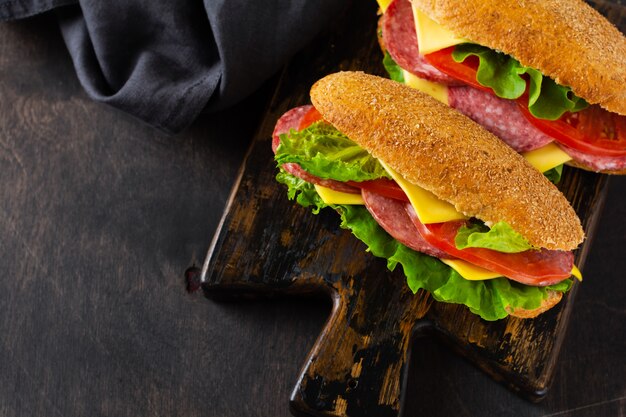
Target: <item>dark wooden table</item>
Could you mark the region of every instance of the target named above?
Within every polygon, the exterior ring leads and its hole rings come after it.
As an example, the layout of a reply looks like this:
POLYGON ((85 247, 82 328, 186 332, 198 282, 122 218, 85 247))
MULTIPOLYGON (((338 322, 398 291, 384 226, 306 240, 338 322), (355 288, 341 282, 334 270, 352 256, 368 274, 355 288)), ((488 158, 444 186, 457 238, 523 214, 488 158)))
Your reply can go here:
MULTIPOLYGON (((182 273, 193 263, 201 264, 248 144, 274 88, 271 81, 244 103, 221 114, 203 116, 185 134, 169 137, 120 112, 89 100, 81 89, 55 24, 46 17, 0 26, 0 305, 0 416, 288 416, 288 398, 301 365, 331 309, 325 299, 291 299, 218 304, 186 291, 182 273)), ((420 340, 413 349, 404 414, 412 416, 618 416, 626 413, 626 178, 612 178, 603 218, 585 268, 585 280, 579 290, 550 395, 539 405, 522 400, 434 341, 420 340)))

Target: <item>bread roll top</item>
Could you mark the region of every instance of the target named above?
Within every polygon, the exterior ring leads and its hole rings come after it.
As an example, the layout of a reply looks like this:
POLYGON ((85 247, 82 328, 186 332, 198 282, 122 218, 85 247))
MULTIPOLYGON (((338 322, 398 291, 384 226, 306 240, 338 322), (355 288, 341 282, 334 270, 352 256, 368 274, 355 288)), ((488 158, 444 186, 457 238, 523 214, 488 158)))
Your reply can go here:
POLYGON ((386 163, 410 181, 430 191, 443 200, 450 202, 463 214, 493 223, 504 220, 535 246, 551 249, 572 250, 585 238, 580 222, 574 211, 560 191, 522 157, 475 122, 425 94, 396 82, 358 72, 340 72, 321 79, 311 88, 311 100, 326 120, 373 155, 386 163))
POLYGON ((581 0, 518 0, 514 1, 474 0, 455 1, 451 0, 412 0, 413 4, 437 22, 457 35, 512 56, 526 66, 535 68, 562 85, 571 87, 574 93, 593 104, 597 104, 609 111, 626 116, 626 39, 622 33, 594 9, 581 0))

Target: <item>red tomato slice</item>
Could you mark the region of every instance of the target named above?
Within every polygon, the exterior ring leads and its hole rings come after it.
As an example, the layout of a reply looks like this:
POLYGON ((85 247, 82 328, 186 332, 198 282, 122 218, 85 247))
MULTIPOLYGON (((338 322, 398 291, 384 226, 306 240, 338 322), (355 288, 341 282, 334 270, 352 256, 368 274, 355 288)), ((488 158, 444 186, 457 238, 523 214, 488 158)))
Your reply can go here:
POLYGON ((520 99, 518 105, 521 111, 530 123, 560 143, 580 151, 594 155, 613 156, 626 156, 626 117, 607 111, 596 105, 592 105, 585 109, 575 113, 567 112, 560 119, 553 121, 535 118, 528 110, 527 102, 520 99))
POLYGON ((282 115, 277 121, 272 134, 272 150, 275 154, 280 142, 280 135, 287 133, 292 129, 300 130, 300 125, 304 116, 311 112, 313 105, 305 105, 293 108, 282 115))
POLYGON ((491 88, 484 86, 477 82, 476 75, 479 61, 477 57, 473 56, 469 56, 465 61, 458 63, 452 58, 452 53, 455 47, 453 46, 428 54, 424 55, 424 57, 429 63, 442 72, 475 88, 493 93, 491 88))
POLYGON ((402 189, 397 184, 394 180, 383 178, 359 182, 349 181, 346 183, 351 186, 360 188, 386 197, 408 202, 408 198, 402 189))
POLYGON ((482 248, 475 248, 457 249, 454 242, 458 229, 464 225, 467 221, 454 221, 424 225, 419 220, 412 207, 407 206, 410 217, 424 239, 433 246, 453 256, 478 266, 501 274, 511 279, 524 284, 536 286, 543 286, 555 284, 570 277, 573 264, 573 252, 548 250, 544 249, 538 250, 530 250, 518 253, 504 253, 482 248))
MULTIPOLYGON (((584 110, 573 113, 568 112, 558 120, 554 121, 535 118, 528 110, 528 98, 525 94, 517 100, 520 109, 530 123, 548 135, 552 137, 558 142, 577 150, 594 155, 615 156, 626 156, 626 117, 605 110, 597 106, 591 106, 584 110)), ((478 58, 473 56, 468 57, 463 63, 457 63, 452 57, 453 46, 433 53, 425 55, 426 60, 439 70, 471 86, 494 94, 490 88, 480 85, 476 79, 476 75, 478 64, 478 58)))
POLYGON ((304 114, 299 125, 298 130, 304 130, 312 124, 323 119, 321 114, 315 107, 311 106, 311 108, 308 112, 304 114))
POLYGON ((311 105, 304 105, 291 109, 282 115, 277 122, 272 137, 272 151, 276 154, 276 150, 280 143, 280 138, 278 137, 282 134, 287 133, 292 129, 295 129, 299 131, 305 129, 313 123, 322 119, 321 114, 311 105))

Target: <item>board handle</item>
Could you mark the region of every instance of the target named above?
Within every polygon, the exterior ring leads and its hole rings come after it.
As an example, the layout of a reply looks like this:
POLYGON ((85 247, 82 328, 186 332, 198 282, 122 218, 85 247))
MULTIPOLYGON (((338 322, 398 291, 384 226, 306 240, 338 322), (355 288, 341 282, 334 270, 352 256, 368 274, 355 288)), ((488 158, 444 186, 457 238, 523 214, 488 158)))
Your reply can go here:
POLYGON ((427 310, 428 301, 414 296, 414 301, 403 305, 391 305, 383 314, 362 316, 368 311, 359 311, 358 301, 344 302, 337 294, 331 315, 308 357, 290 399, 290 411, 297 416, 369 416, 396 417, 400 414, 402 392, 405 382, 408 349, 414 336, 432 327, 429 321, 415 319, 423 316, 427 310))

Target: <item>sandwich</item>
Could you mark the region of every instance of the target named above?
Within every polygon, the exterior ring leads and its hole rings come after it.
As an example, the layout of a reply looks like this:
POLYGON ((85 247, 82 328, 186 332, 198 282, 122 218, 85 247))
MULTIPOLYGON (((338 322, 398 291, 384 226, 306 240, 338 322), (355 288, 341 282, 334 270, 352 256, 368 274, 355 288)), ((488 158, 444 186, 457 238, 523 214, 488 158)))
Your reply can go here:
POLYGON ((378 0, 384 15, 380 17, 378 36, 384 55, 384 64, 392 78, 428 93, 476 121, 518 151, 523 153, 550 177, 559 177, 563 163, 588 170, 611 174, 626 174, 626 37, 596 11, 581 0, 526 0, 522 1, 468 0, 378 0))
POLYGON ((316 212, 329 206, 339 212, 342 227, 348 229, 365 244, 372 255, 386 259, 390 271, 401 265, 411 291, 427 290, 438 301, 464 305, 485 320, 497 320, 511 315, 524 318, 534 317, 558 303, 580 273, 575 266, 572 252, 585 237, 576 213, 559 190, 520 155, 475 122, 422 92, 390 80, 358 72, 340 72, 325 77, 314 84, 310 92, 312 104, 292 109, 279 118, 273 132, 272 147, 279 170, 276 179, 288 187, 288 197, 316 212))

